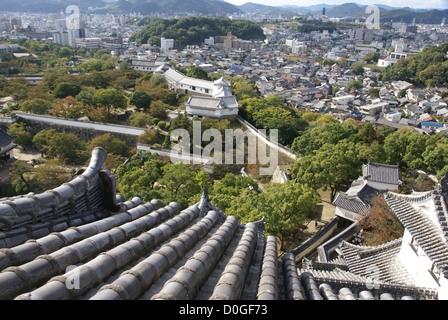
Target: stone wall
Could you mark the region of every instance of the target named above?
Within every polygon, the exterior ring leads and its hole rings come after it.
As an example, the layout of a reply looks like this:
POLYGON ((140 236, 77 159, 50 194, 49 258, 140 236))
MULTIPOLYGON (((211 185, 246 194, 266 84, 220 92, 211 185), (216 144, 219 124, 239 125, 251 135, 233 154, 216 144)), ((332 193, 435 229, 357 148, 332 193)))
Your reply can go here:
POLYGON ((136 147, 137 143, 137 136, 124 133, 119 133, 115 130, 111 130, 111 133, 103 130, 96 130, 91 128, 77 127, 72 125, 68 126, 69 125, 56 124, 40 121, 37 119, 21 119, 29 125, 30 132, 34 135, 43 130, 55 129, 59 132, 66 132, 76 134, 81 140, 86 141, 90 141, 94 138, 105 134, 110 133, 112 137, 125 141, 127 145, 132 147, 136 147))

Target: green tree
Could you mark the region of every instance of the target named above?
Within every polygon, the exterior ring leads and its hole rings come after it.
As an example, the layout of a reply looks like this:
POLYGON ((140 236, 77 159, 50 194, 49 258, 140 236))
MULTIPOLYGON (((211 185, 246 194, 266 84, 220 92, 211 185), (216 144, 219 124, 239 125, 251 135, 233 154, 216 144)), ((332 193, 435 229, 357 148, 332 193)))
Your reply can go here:
POLYGON ((275 107, 266 107, 268 108, 264 108, 257 111, 253 114, 253 118, 256 126, 260 128, 265 128, 269 122, 270 121, 274 119, 280 119, 284 121, 291 121, 293 118, 292 114, 288 111, 281 108, 275 107))
POLYGON ((359 130, 358 135, 359 140, 364 142, 365 143, 370 145, 372 143, 377 139, 377 134, 373 126, 370 122, 366 122, 359 130))
POLYGON ((124 71, 131 70, 132 68, 131 64, 130 63, 126 61, 123 61, 119 63, 118 68, 119 70, 124 71))
POLYGON ((149 108, 149 113, 153 118, 166 119, 168 118, 167 110, 169 107, 170 106, 166 104, 161 101, 157 100, 159 101, 154 101, 151 105, 150 110, 149 108))
POLYGON ((29 175, 32 171, 32 167, 26 163, 22 161, 15 161, 11 166, 11 171, 10 173, 12 185, 14 186, 16 194, 25 194, 32 191, 32 187, 29 180, 29 175))
POLYGON ((87 143, 86 147, 90 154, 93 149, 97 147, 101 147, 105 149, 109 153, 111 153, 125 157, 128 157, 130 152, 130 148, 125 141, 113 137, 109 132, 105 134, 94 138, 89 142, 87 143))
POLYGON ((2 53, 0 58, 2 62, 8 62, 17 60, 17 59, 13 53, 9 52, 5 52, 3 53, 2 53))
POLYGON ((39 150, 48 146, 53 137, 58 134, 57 130, 55 129, 49 129, 45 130, 42 130, 33 136, 32 141, 34 148, 35 148, 39 150))
POLYGON ((61 82, 56 86, 54 91, 53 94, 56 98, 60 98, 60 99, 64 98, 68 96, 76 97, 80 92, 81 88, 78 84, 74 83, 65 82, 61 82))
POLYGON ((316 205, 320 200, 315 191, 307 186, 292 181, 288 181, 283 184, 271 184, 267 186, 266 191, 263 195, 270 209, 266 215, 267 229, 269 233, 277 236, 281 239, 281 243, 285 244, 284 237, 285 233, 293 234, 298 228, 302 226, 305 221, 314 211, 316 205))
POLYGON ((346 86, 348 88, 346 89, 353 90, 359 90, 363 88, 363 84, 359 81, 355 80, 348 82, 346 86))
POLYGON ((88 155, 78 136, 72 133, 61 132, 61 133, 54 134, 48 143, 47 148, 47 157, 51 159, 56 158, 62 162, 68 164, 76 164, 83 163, 88 159, 88 155))
POLYGON ((38 114, 47 114, 51 107, 51 102, 48 101, 43 99, 38 98, 34 98, 36 99, 26 101, 21 105, 20 110, 24 112, 28 112, 38 114))
POLYGON ((115 89, 110 88, 108 89, 101 89, 95 92, 92 98, 93 103, 97 106, 101 107, 102 106, 107 108, 109 115, 110 113, 110 108, 117 110, 122 110, 126 109, 127 105, 127 98, 120 92, 115 89))
POLYGON ((356 62, 358 63, 354 63, 350 68, 351 72, 355 75, 363 75, 365 70, 362 63, 356 62))
POLYGON ((369 95, 374 98, 378 98, 379 96, 379 89, 375 88, 370 88, 368 91, 369 95))
POLYGON ((137 112, 132 114, 129 119, 129 123, 131 126, 143 128, 150 126, 152 124, 153 124, 154 119, 149 115, 145 113, 141 112, 137 112))
POLYGON ((100 49, 96 51, 93 57, 94 59, 98 59, 107 60, 111 55, 110 51, 106 49, 100 49))
POLYGON ((443 169, 447 165, 448 161, 448 145, 444 144, 444 145, 437 146, 433 149, 427 149, 423 154, 424 161, 425 165, 430 173, 437 173, 443 169))
POLYGON ((172 132, 176 129, 184 129, 188 131, 191 137, 193 133, 193 121, 189 119, 187 115, 185 113, 181 112, 180 112, 177 117, 174 118, 171 123, 170 127, 170 131, 172 132))
POLYGON ((234 215, 239 218, 242 222, 251 222, 260 220, 264 218, 266 222, 266 234, 277 236, 281 241, 281 249, 287 248, 289 241, 302 226, 311 213, 313 213, 315 206, 320 200, 315 191, 308 186, 290 181, 283 184, 271 184, 267 186, 266 191, 260 194, 254 193, 245 188, 241 196, 227 199, 230 201, 225 212, 229 215, 234 215))
POLYGON ((316 190, 322 188, 330 191, 331 203, 334 199, 337 192, 348 188, 352 181, 356 179, 361 173, 361 162, 358 156, 359 151, 355 143, 343 140, 334 145, 327 143, 322 146, 314 155, 305 156, 292 165, 292 172, 293 178, 297 179, 297 182, 308 185, 316 190))
POLYGON ((191 166, 182 163, 174 164, 170 163, 162 168, 163 176, 158 182, 161 186, 163 194, 172 201, 178 202, 184 208, 190 206, 190 199, 202 192, 202 186, 197 179, 197 174, 191 166))
POLYGON ((373 52, 366 55, 362 58, 362 61, 364 61, 368 64, 370 64, 377 63, 380 57, 380 54, 377 52, 373 52))
POLYGON ((243 98, 243 97, 247 97, 252 98, 261 96, 259 95, 258 89, 255 84, 252 84, 246 81, 236 80, 232 80, 232 89, 233 93, 237 99, 238 100, 244 99, 243 98))
POLYGON ((338 122, 331 122, 325 123, 316 123, 312 125, 299 136, 294 141, 291 147, 292 150, 300 156, 311 155, 315 154, 324 144, 328 143, 334 145, 340 141, 346 139, 355 143, 358 142, 357 138, 358 128, 349 122, 345 122, 342 124, 338 122))
POLYGON ((151 104, 152 99, 150 95, 145 92, 140 90, 136 90, 131 96, 129 103, 134 106, 139 110, 148 110, 151 104))
POLYGON ((226 212, 228 208, 232 205, 233 201, 237 201, 238 198, 248 194, 254 193, 253 189, 254 190, 258 190, 258 186, 255 181, 248 177, 240 176, 236 176, 231 173, 227 173, 223 178, 219 180, 215 180, 212 186, 209 191, 209 196, 212 203, 223 212, 226 212))
POLYGON ((86 105, 93 105, 93 97, 96 91, 96 89, 92 87, 85 87, 76 95, 76 99, 86 105))
POLYGON ((359 143, 358 142, 357 147, 359 151, 359 156, 358 156, 361 162, 366 163, 370 161, 377 163, 387 163, 387 156, 385 151, 383 145, 377 142, 375 142, 371 144, 371 145, 363 143, 359 143))
POLYGON ((188 77, 205 80, 210 80, 210 79, 207 72, 202 68, 198 66, 193 65, 189 66, 186 76, 187 75, 188 77))
POLYGON ((17 122, 11 125, 10 125, 7 131, 8 135, 15 136, 14 143, 15 143, 23 147, 30 147, 32 144, 32 138, 33 140, 31 133, 27 131, 27 127, 25 123, 17 122))
POLYGON ((302 119, 303 119, 308 122, 313 122, 315 121, 322 116, 320 113, 314 112, 304 112, 306 113, 302 114, 302 119))
POLYGON ((157 154, 152 154, 148 152, 143 154, 142 156, 138 155, 134 155, 127 163, 119 166, 116 171, 117 179, 117 188, 124 197, 130 199, 137 196, 140 197, 146 201, 150 201, 163 195, 155 191, 155 184, 163 175, 162 168, 167 164, 159 160, 157 154))
POLYGON ((137 137, 137 141, 140 143, 150 145, 152 145, 158 142, 158 137, 156 132, 151 130, 145 130, 141 135, 137 137))
POLYGON ((284 120, 279 118, 277 119, 271 119, 265 126, 269 131, 273 129, 278 130, 278 142, 283 145, 288 146, 292 144, 295 138, 299 135, 299 131, 302 131, 308 124, 302 119, 296 119, 284 120))

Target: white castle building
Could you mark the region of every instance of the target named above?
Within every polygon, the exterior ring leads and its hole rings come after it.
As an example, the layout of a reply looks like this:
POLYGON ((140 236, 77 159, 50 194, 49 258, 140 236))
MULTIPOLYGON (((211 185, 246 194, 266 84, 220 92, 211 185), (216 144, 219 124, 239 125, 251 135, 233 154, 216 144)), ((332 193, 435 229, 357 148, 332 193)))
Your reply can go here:
POLYGON ((192 116, 205 117, 209 117, 221 119, 225 118, 230 119, 234 118, 238 115, 238 111, 240 106, 237 101, 235 96, 232 94, 231 83, 223 77, 215 81, 210 81, 188 77, 170 67, 166 64, 156 69, 155 74, 160 74, 164 76, 170 88, 177 91, 190 95, 189 99, 185 104, 187 113, 192 116))

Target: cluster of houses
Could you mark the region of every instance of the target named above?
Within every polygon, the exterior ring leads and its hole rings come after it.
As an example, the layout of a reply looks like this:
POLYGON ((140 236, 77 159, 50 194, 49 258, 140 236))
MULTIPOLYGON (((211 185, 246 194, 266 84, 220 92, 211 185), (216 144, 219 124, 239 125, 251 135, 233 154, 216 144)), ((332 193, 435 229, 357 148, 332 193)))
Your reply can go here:
MULTIPOLYGON (((414 88, 412 84, 404 81, 383 82, 378 80, 385 59, 389 66, 401 59, 417 53, 427 47, 440 44, 448 39, 445 31, 423 25, 419 27, 399 24, 390 30, 384 29, 374 33, 367 28, 341 30, 337 32, 319 31, 308 33, 300 33, 280 26, 263 28, 267 39, 263 41, 252 41, 250 47, 238 47, 222 44, 222 39, 204 39, 204 46, 188 46, 182 50, 171 50, 158 54, 158 48, 144 45, 137 50, 137 56, 125 52, 120 58, 130 61, 134 70, 152 72, 169 61, 173 61, 180 67, 187 68, 192 65, 198 66, 210 73, 219 73, 225 76, 241 76, 248 82, 255 84, 262 95, 277 95, 283 97, 290 106, 332 115, 342 121, 349 118, 370 122, 375 125, 386 125, 397 129, 407 126, 412 126, 424 133, 429 134, 446 130, 444 119, 448 112, 445 100, 447 87, 437 87, 430 90, 414 88), (363 57, 377 51, 381 57, 377 62, 367 65, 363 57), (364 63, 364 73, 360 75, 354 74, 350 67, 359 62, 364 63), (349 85, 356 81, 363 86, 355 90, 349 85)), ((211 92, 211 86, 203 90, 211 92)))

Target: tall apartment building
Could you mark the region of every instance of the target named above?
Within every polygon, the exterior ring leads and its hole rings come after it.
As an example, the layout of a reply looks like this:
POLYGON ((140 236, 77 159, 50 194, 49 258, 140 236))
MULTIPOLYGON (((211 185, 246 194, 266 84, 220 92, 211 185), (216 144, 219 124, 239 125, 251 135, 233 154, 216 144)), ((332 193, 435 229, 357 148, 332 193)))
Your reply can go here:
POLYGON ((173 49, 174 47, 174 39, 167 39, 162 37, 161 40, 161 51, 165 54, 167 54, 169 50, 173 49))
POLYGON ((56 30, 53 34, 54 43, 62 45, 72 46, 76 46, 76 39, 81 39, 89 37, 88 29, 85 28, 85 24, 79 16, 79 20, 75 23, 71 22, 68 26, 67 19, 60 19, 56 20, 56 30))
POLYGON ((239 49, 246 50, 252 49, 253 46, 251 41, 239 39, 230 32, 228 32, 227 36, 217 36, 215 40, 216 40, 217 43, 223 43, 225 48, 239 49))

